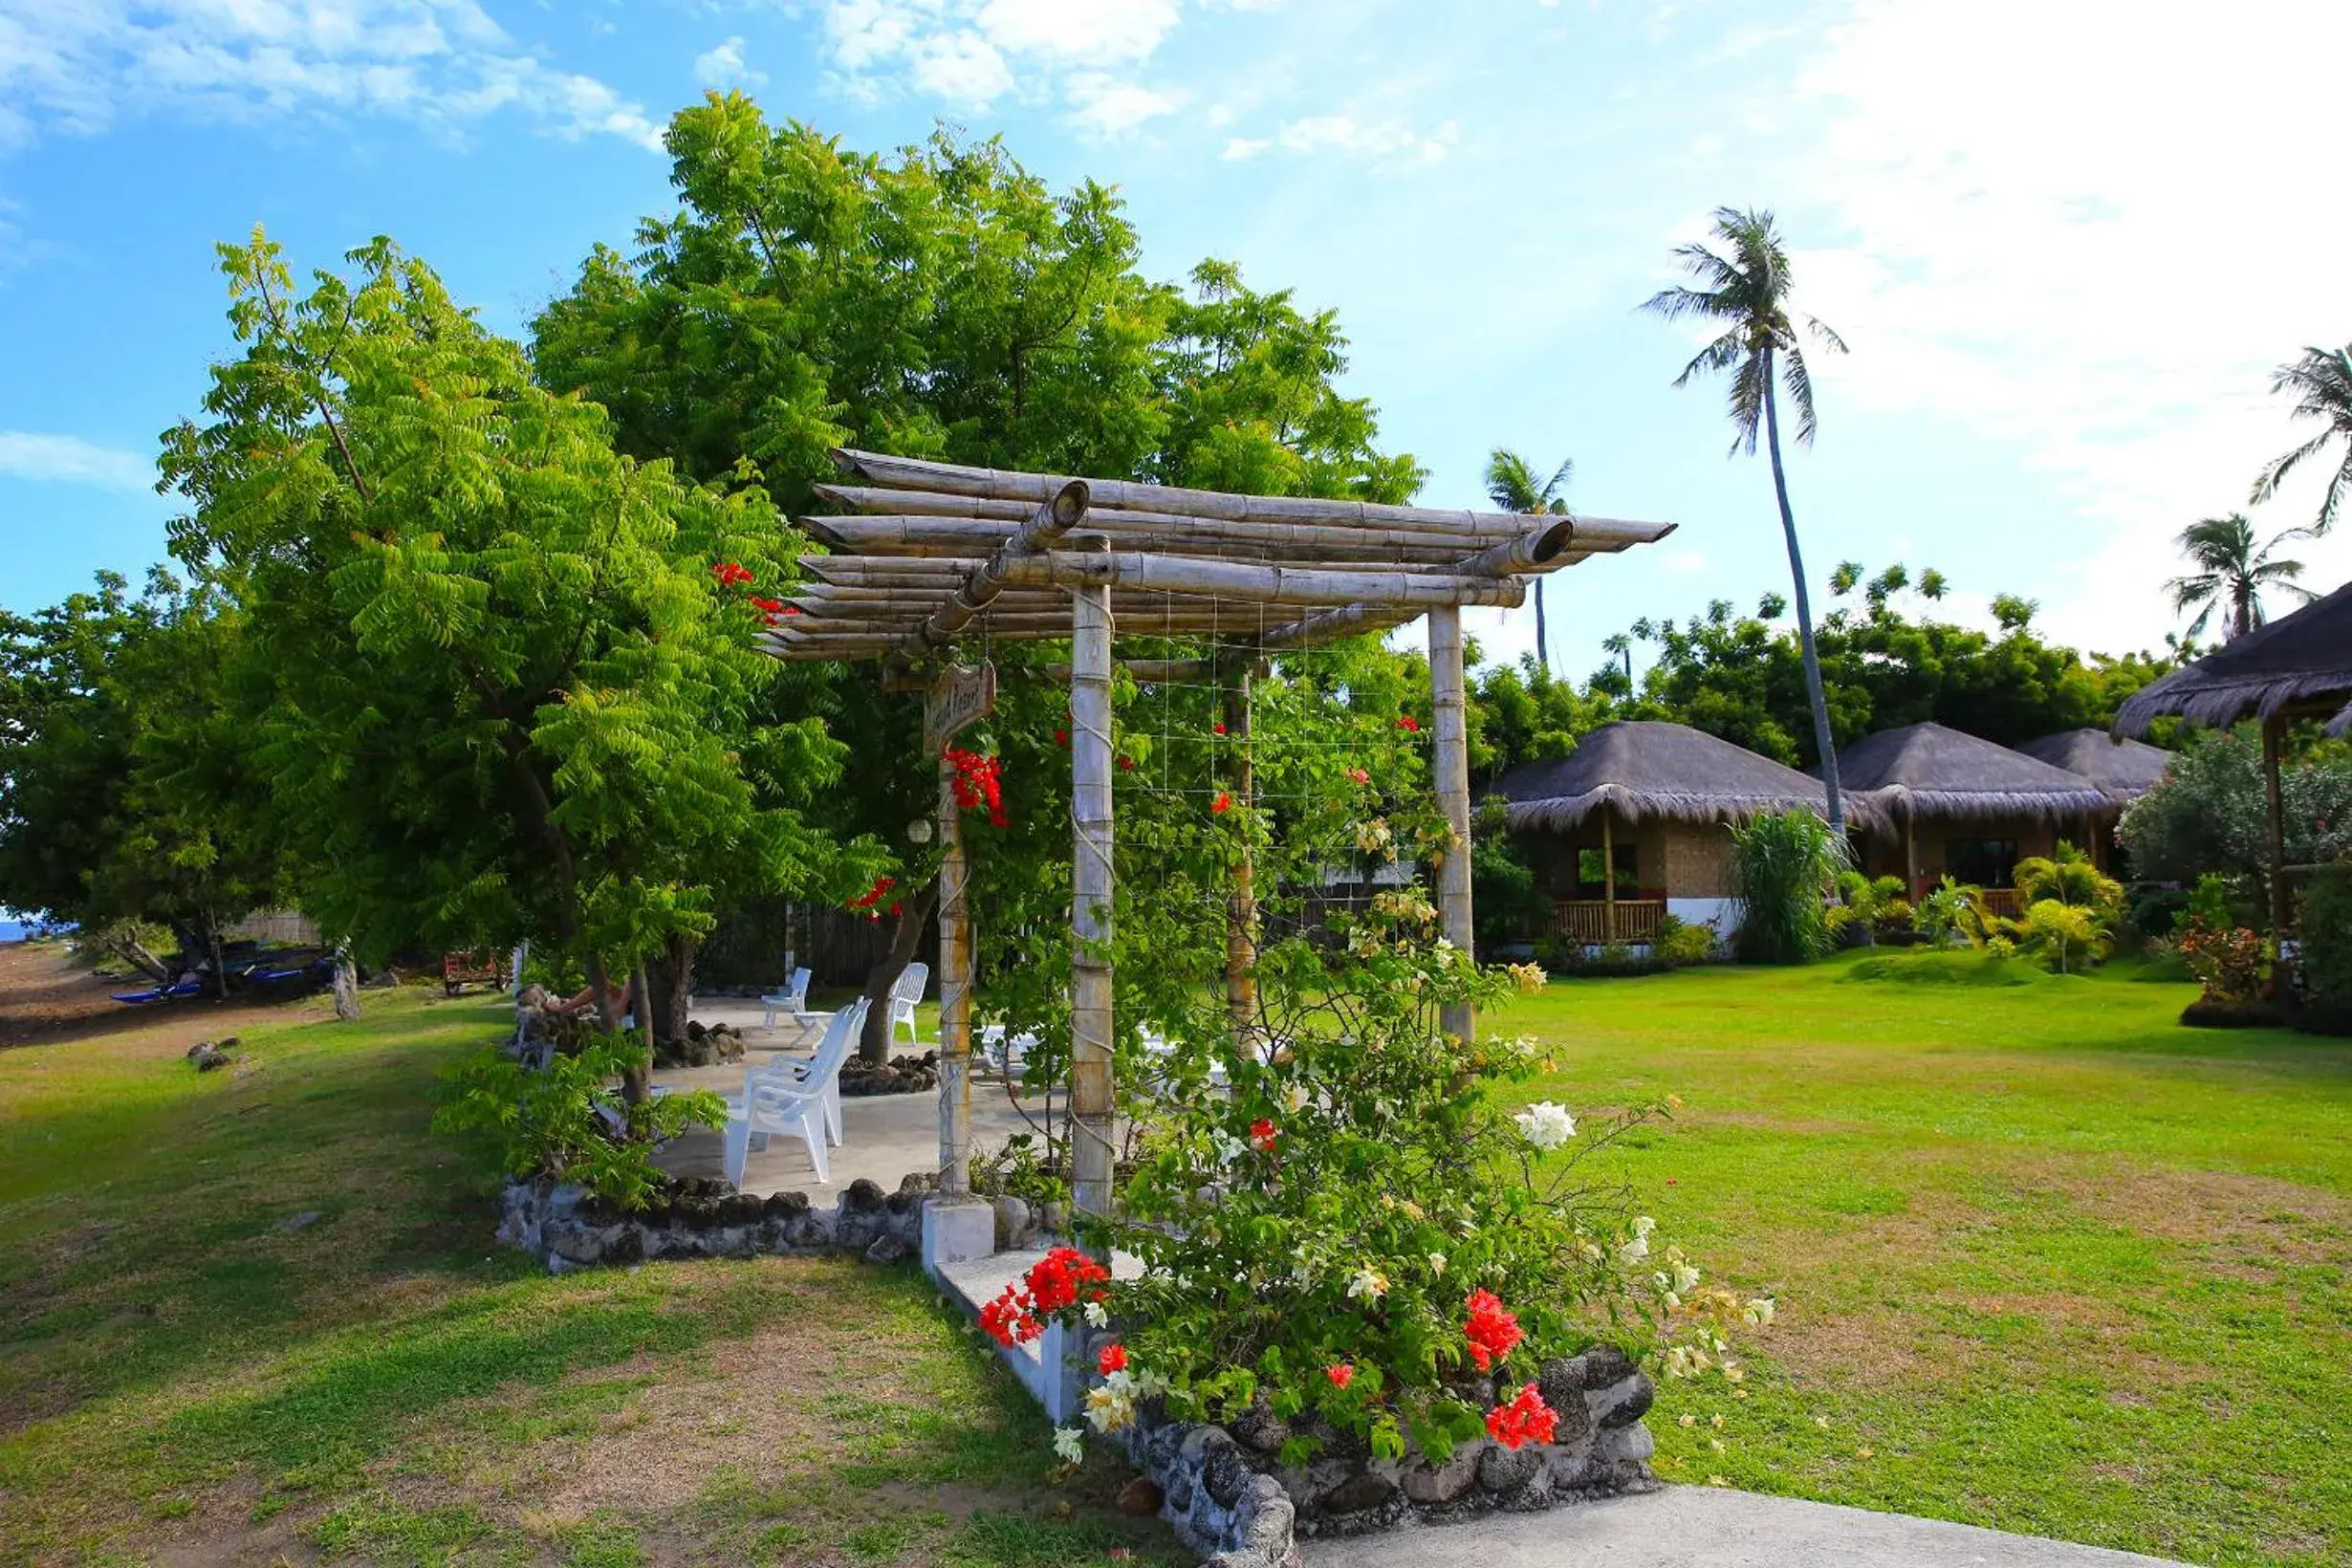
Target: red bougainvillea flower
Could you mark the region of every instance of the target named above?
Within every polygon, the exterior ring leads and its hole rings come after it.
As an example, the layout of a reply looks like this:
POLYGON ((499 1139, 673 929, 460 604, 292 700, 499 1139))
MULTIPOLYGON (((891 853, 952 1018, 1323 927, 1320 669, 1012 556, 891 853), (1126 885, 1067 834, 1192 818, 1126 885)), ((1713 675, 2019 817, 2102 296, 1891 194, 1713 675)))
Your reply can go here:
POLYGON ((896 878, 888 876, 880 876, 866 893, 849 899, 844 906, 855 911, 873 911, 882 902, 885 894, 896 885, 896 878))
POLYGON ((1228 727, 1222 722, 1214 722, 1212 726, 1212 733, 1222 736, 1228 734, 1228 727))
POLYGON ((1128 1355, 1122 1343, 1112 1342, 1102 1348, 1098 1359, 1098 1370, 1106 1376, 1125 1369, 1128 1363, 1128 1355))
POLYGON ((1250 1140, 1252 1145, 1261 1152, 1273 1152, 1279 1135, 1275 1124, 1269 1120, 1260 1118, 1252 1123, 1250 1129, 1250 1140))
POLYGON ((1535 1382, 1525 1384, 1512 1402, 1489 1412, 1485 1422, 1490 1436, 1505 1448, 1515 1449, 1529 1443, 1543 1444, 1553 1442, 1557 1415, 1545 1404, 1535 1382))
POLYGON ((1231 802, 1230 793, 1221 791, 1212 803, 1211 810, 1213 814, 1223 814, 1230 810, 1231 802))
POLYGON ((1368 784, 1370 775, 1366 770, 1360 768, 1354 768, 1347 771, 1347 775, 1351 781, 1359 785, 1368 784))
POLYGON ((786 603, 782 613, 787 616, 797 616, 803 613, 802 609, 796 604, 786 603))
POLYGON ((1355 1375, 1355 1370, 1352 1363, 1337 1363, 1325 1368, 1325 1375, 1335 1387, 1344 1390, 1352 1381, 1355 1375))
POLYGON ((1120 759, 1120 765, 1122 771, 1132 772, 1136 766, 1134 759, 1130 756, 1122 755, 1120 759))
POLYGON ((1058 748, 1067 749, 1070 743, 1070 732, 1065 729, 1056 729, 1054 732, 1054 738, 1058 748))
POLYGON ((1407 732, 1418 732, 1421 727, 1417 719, 1410 715, 1402 715, 1397 722, 1397 728, 1407 732))
POLYGON ((783 602, 778 599, 750 595, 747 601, 753 606, 773 616, 781 613, 784 608, 783 602))
POLYGON ((969 810, 985 806, 991 825, 1001 829, 1009 824, 1002 806, 1001 758, 949 746, 944 750, 943 756, 953 771, 952 788, 959 809, 969 810))
POLYGON ((749 583, 754 578, 751 572, 734 561, 715 563, 711 570, 715 580, 723 587, 731 587, 749 583))
POLYGON ((1490 1291, 1482 1288, 1471 1293, 1466 1299, 1467 1318, 1464 1328, 1474 1365, 1482 1372, 1508 1356, 1523 1336, 1514 1315, 1505 1310, 1500 1300, 1490 1291))
POLYGON ((981 1308, 979 1319, 982 1330, 1007 1347, 1037 1339, 1043 1334, 1047 1318, 1075 1304, 1081 1288, 1094 1287, 1089 1298, 1102 1300, 1111 1275, 1100 1263, 1072 1248, 1055 1248, 1028 1272, 1023 1280, 1006 1286, 1003 1293, 981 1308))

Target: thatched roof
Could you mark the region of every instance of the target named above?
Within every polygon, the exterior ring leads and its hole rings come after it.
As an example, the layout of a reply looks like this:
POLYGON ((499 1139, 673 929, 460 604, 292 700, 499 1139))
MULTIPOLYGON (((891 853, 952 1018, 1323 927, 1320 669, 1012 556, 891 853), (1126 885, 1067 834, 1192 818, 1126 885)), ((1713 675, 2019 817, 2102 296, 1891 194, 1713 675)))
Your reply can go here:
POLYGON ((2124 703, 2114 726, 2119 734, 2143 735, 2161 715, 2178 715, 2191 725, 2221 729, 2251 713, 2267 719, 2288 709, 2336 710, 2326 729, 2333 735, 2352 731, 2352 583, 2293 613, 2237 637, 2209 656, 2145 687, 2124 703))
POLYGON ((1678 723, 1621 720, 1586 733, 1565 759, 1522 765, 1502 775, 1491 791, 1506 799, 1508 826, 1520 831, 1567 831, 1605 803, 1628 820, 1658 819, 1707 822, 1743 819, 1763 811, 1802 808, 1826 817, 1825 794, 1821 782, 1731 743, 1678 723))
POLYGON ((1872 805, 1890 817, 1900 809, 1919 818, 1971 819, 2021 817, 2054 820, 2112 810, 2110 799, 2084 777, 1980 738, 1929 722, 1872 734, 1839 753, 1840 783, 1849 802, 1872 805))
POLYGON ((2117 804, 2126 804, 2144 795, 2162 778, 2172 758, 2172 753, 2141 741, 2116 737, 2102 730, 2086 728, 2055 733, 2015 748, 2021 753, 2086 778, 2117 804))

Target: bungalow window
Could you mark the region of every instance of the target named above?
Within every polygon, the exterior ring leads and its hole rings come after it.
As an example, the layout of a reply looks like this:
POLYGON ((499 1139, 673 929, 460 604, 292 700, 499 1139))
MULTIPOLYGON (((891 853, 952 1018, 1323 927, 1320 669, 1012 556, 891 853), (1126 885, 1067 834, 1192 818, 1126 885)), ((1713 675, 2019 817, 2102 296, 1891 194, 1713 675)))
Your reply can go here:
POLYGON ((2017 841, 2011 839, 1953 839, 1946 843, 1945 869, 1956 881, 1984 888, 2007 888, 2013 884, 2015 866, 2019 858, 2017 841))
MULTIPOLYGON (((1597 845, 1579 849, 1577 897, 1580 899, 1601 899, 1607 896, 1603 868, 1603 850, 1597 845)), ((1621 899, 1638 896, 1640 883, 1636 844, 1619 841, 1613 847, 1616 892, 1621 899)))

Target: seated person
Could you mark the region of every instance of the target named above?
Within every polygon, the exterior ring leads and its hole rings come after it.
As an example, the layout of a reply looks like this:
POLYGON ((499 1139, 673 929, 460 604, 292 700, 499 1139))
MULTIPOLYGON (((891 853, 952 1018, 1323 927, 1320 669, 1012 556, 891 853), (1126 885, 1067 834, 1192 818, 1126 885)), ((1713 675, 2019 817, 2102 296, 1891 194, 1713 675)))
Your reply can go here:
MULTIPOLYGON (((543 1010, 549 1014, 559 1016, 576 1016, 595 1012, 599 993, 593 982, 576 995, 548 1002, 543 1010)), ((634 980, 616 984, 608 977, 605 991, 609 1004, 609 1016, 616 1022, 634 1012, 634 980)))

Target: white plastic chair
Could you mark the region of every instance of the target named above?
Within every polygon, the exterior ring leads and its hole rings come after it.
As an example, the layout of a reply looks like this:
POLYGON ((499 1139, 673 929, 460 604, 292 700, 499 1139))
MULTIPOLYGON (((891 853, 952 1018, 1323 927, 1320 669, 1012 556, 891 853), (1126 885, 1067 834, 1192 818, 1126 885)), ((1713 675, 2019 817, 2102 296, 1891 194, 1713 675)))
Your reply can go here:
POLYGON ((810 1016, 807 1005, 807 995, 812 977, 811 969, 804 967, 792 970, 786 987, 781 991, 765 994, 760 999, 764 1009, 763 1028, 775 1028, 779 1012, 789 1012, 796 1023, 806 1024, 810 1016))
POLYGON ((748 1069, 743 1095, 730 1098, 723 1169, 729 1182, 739 1186, 753 1137, 779 1134, 801 1137, 818 1184, 830 1185, 826 1146, 829 1133, 838 1125, 838 1073, 861 1026, 867 1004, 862 999, 837 1014, 815 1056, 803 1066, 748 1069))
POLYGON ((776 1078, 796 1086, 818 1081, 824 1090, 827 1131, 831 1141, 836 1146, 844 1142, 838 1076, 850 1052, 856 1048, 868 1005, 861 999, 851 1008, 827 1015, 827 1026, 814 1053, 806 1056, 786 1053, 773 1053, 764 1066, 747 1070, 751 1075, 776 1078), (829 1060, 831 1068, 819 1078, 817 1069, 829 1060))
POLYGON ((1027 1031, 1008 1035, 1008 1026, 1002 1023, 990 1023, 982 1027, 980 1039, 982 1063, 992 1068, 1009 1083, 1022 1074, 1027 1051, 1041 1043, 1037 1034, 1027 1031))
POLYGON ((898 1027, 904 1022, 912 1043, 921 1045, 916 1020, 916 1010, 927 985, 929 971, 927 964, 918 962, 908 965, 889 992, 889 1040, 895 1046, 898 1027))

